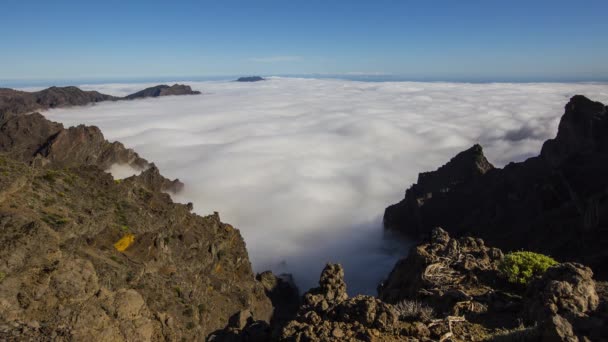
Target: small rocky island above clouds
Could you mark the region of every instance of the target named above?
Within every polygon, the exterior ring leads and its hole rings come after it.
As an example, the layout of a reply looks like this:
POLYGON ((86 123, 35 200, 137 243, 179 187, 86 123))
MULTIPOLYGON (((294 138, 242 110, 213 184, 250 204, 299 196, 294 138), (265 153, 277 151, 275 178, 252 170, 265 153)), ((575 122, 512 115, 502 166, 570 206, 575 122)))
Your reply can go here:
MULTIPOLYGON (((479 145, 462 153, 436 172, 421 174, 418 184, 409 189, 404 201, 386 210, 386 227, 408 234, 424 237, 378 286, 379 296, 349 296, 341 265, 330 264, 322 271, 318 287, 307 291, 300 297, 291 277, 265 272, 254 276, 242 236, 237 229, 221 221, 218 214, 202 217, 191 213, 192 205, 174 203, 164 191, 179 191, 184 184, 164 178, 155 166, 118 142, 107 142, 98 127, 81 126, 66 128, 32 111, 121 99, 68 86, 31 93, 0 89, 0 289, 0 340, 13 341, 294 341, 604 341, 608 333, 608 285, 593 280, 593 273, 605 274, 605 252, 599 246, 606 243, 607 128, 606 107, 583 97, 574 97, 567 106, 557 137, 545 144, 541 156, 497 170, 485 158, 479 145), (500 269, 508 251, 523 248, 551 252, 561 262, 532 277, 527 284, 511 284, 500 269), (139 175, 116 181, 104 171, 114 164, 127 164, 144 171, 139 175), (588 262, 592 267, 570 262, 574 260, 588 262), (487 241, 465 234, 482 235, 487 241)), ((138 92, 138 97, 170 95, 165 85, 138 92)), ((180 86, 178 92, 191 93, 190 87, 180 86)))
POLYGON ((240 77, 235 81, 238 82, 252 82, 265 81, 266 79, 260 76, 250 76, 246 77, 240 77))
POLYGON ((175 84, 171 86, 165 85, 160 85, 148 88, 132 94, 126 96, 125 99, 131 99, 153 97, 165 96, 174 95, 198 95, 202 93, 199 91, 193 91, 190 86, 178 84, 175 84))

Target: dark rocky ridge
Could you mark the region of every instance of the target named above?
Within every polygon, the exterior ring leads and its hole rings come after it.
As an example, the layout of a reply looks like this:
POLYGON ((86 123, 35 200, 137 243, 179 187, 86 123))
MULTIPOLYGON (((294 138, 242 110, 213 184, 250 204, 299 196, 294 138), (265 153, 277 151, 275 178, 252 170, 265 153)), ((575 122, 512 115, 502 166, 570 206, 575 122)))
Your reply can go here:
POLYGON ((105 101, 130 100, 130 99, 174 95, 186 95, 201 94, 200 92, 194 91, 187 85, 174 84, 173 86, 163 85, 147 88, 141 91, 122 97, 117 97, 100 93, 96 91, 84 91, 74 86, 60 87, 52 87, 36 92, 30 92, 22 91, 6 88, 0 88, 0 117, 30 113, 54 108, 74 106, 80 106, 105 101))
POLYGON ((265 78, 258 76, 250 76, 248 77, 240 77, 235 81, 240 82, 255 82, 267 80, 265 78))
POLYGON ((71 86, 67 87, 51 87, 42 91, 32 92, 21 91, 5 88, 0 88, 0 114, 5 115, 20 114, 60 107, 83 105, 104 101, 117 100, 120 98, 93 91, 84 91, 76 87, 71 86))
POLYGON ((384 217, 385 228, 416 237, 427 235, 434 227, 441 226, 449 232, 458 236, 470 235, 480 237, 492 244, 507 250, 523 249, 541 252, 562 260, 573 260, 591 266, 598 277, 604 279, 608 278, 608 251, 605 247, 608 242, 608 156, 608 113, 604 105, 581 96, 574 96, 566 106, 556 138, 545 142, 540 155, 519 163, 512 163, 501 169, 493 168, 483 155, 481 147, 477 146, 461 153, 436 171, 420 174, 418 182, 406 191, 404 200, 387 208, 384 217))
POLYGON ((152 87, 147 88, 138 92, 126 96, 125 99, 132 99, 152 97, 166 96, 173 95, 198 95, 202 93, 198 91, 193 91, 190 86, 177 84, 171 86, 165 85, 160 85, 152 87))

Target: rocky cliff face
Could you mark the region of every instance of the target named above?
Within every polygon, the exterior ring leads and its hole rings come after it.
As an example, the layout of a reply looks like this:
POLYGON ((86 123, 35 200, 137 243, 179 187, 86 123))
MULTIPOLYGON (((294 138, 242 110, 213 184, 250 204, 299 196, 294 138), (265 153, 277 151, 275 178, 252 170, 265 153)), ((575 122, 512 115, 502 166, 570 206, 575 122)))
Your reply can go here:
POLYGON ((404 200, 387 208, 384 217, 385 227, 397 231, 418 237, 426 235, 435 227, 440 226, 449 232, 461 236, 468 234, 481 237, 490 243, 506 250, 524 249, 542 252, 562 260, 578 261, 591 266, 599 277, 608 278, 608 269, 602 266, 608 262, 608 250, 604 247, 608 238, 608 177, 608 115, 606 107, 583 96, 574 96, 567 105, 556 138, 545 142, 540 156, 518 163, 512 163, 501 169, 496 169, 486 160, 480 147, 476 146, 460 154, 447 164, 436 171, 421 174, 417 183, 407 190, 404 200))

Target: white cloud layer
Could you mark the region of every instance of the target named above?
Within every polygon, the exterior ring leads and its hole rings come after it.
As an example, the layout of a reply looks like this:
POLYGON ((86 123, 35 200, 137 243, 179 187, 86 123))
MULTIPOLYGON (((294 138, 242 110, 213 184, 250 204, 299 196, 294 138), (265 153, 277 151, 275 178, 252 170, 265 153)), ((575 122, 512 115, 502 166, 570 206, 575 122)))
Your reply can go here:
MULTIPOLYGON (((604 84, 483 84, 388 82, 379 83, 334 80, 274 78, 257 83, 213 82, 190 83, 203 96, 178 96, 100 104, 88 107, 52 110, 46 113, 49 118, 70 125, 83 123, 100 127, 108 139, 121 141, 155 163, 167 177, 180 178, 187 185, 177 201, 192 201, 196 212, 203 214, 219 211, 223 220, 237 226, 244 235, 255 271, 269 269, 292 272, 303 290, 314 285, 325 261, 341 262, 345 265, 350 292, 374 293, 376 284, 387 275, 399 255, 406 252, 405 247, 390 246, 383 238, 381 219, 385 207, 400 200, 419 172, 435 169, 457 153, 478 142, 484 147, 487 157, 498 166, 538 154, 543 141, 555 135, 559 119, 570 96, 581 93, 593 99, 608 102, 608 87, 604 84)), ((116 95, 126 95, 150 84, 107 84, 82 87, 116 95)))

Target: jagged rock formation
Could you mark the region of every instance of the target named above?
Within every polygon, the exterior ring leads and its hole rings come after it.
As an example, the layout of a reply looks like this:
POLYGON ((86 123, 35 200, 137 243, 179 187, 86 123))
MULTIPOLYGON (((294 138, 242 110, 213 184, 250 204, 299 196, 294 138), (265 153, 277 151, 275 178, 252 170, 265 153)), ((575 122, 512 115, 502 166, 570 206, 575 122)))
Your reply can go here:
MULTIPOLYGON (((500 281, 497 269, 498 263, 502 260, 503 254, 500 249, 487 247, 483 240, 469 237, 454 239, 450 237, 446 231, 440 228, 433 229, 429 242, 413 247, 407 257, 399 261, 390 274, 386 282, 380 285, 378 290, 380 299, 394 304, 405 299, 422 299, 433 307, 437 312, 449 315, 460 315, 473 309, 476 314, 488 312, 489 303, 487 297, 491 297, 492 303, 496 305, 496 300, 501 297, 492 287, 500 281)), ((501 307, 509 305, 505 303, 501 307)))
POLYGON ((71 86, 67 87, 53 87, 37 92, 29 92, 21 91, 5 88, 0 88, 0 114, 5 115, 10 115, 28 113, 52 108, 81 105, 98 102, 119 99, 116 97, 107 95, 94 91, 84 91, 76 87, 71 86))
POLYGON ((175 84, 171 86, 165 85, 160 85, 152 87, 147 88, 138 92, 128 95, 124 98, 129 100, 134 99, 152 97, 166 96, 173 95, 197 95, 202 93, 199 91, 193 91, 190 86, 179 84, 175 84))
POLYGON ((573 260, 591 266, 597 276, 605 280, 608 275, 608 250, 604 247, 608 239, 608 176, 608 116, 608 112, 603 104, 589 100, 583 96, 574 96, 566 106, 556 138, 545 142, 540 156, 518 163, 512 163, 501 169, 496 169, 486 160, 480 147, 476 146, 460 154, 436 171, 421 174, 417 183, 407 190, 404 200, 387 208, 384 216, 385 228, 419 237, 427 234, 435 227, 440 226, 452 234, 479 236, 491 244, 507 250, 523 249, 541 252, 562 260, 573 260))
POLYGON ((235 81, 240 82, 254 82, 263 81, 266 79, 259 76, 251 76, 247 77, 240 77, 235 81))
MULTIPOLYGON (((607 333, 608 310, 598 305, 600 301, 591 270, 583 265, 572 263, 559 264, 551 268, 541 277, 534 280, 526 287, 509 284, 499 273, 497 269, 503 255, 499 249, 486 246, 484 240, 473 238, 451 238, 445 230, 437 228, 432 231, 430 240, 412 248, 408 256, 398 262, 385 282, 379 286, 379 298, 385 302, 396 304, 414 301, 430 306, 438 316, 459 318, 453 326, 452 333, 461 335, 464 340, 491 340, 558 341, 600 340, 607 333), (457 330, 468 327, 468 332, 457 330)), ((605 303, 608 298, 604 296, 601 300, 605 303)))
POLYGON ((397 319, 397 315, 392 307, 370 296, 359 296, 349 299, 347 294, 343 268, 337 264, 328 264, 322 272, 319 282, 319 287, 311 289, 304 296, 304 301, 295 319, 287 324, 283 330, 280 340, 291 341, 341 341, 371 339, 382 335, 384 340, 398 340, 399 335, 394 335, 392 329, 397 319))
MULTIPOLYGON (((0 277, 0 340, 59 340, 132 341, 199 340, 216 330, 224 328, 234 314, 244 310, 257 320, 269 321, 273 309, 261 284, 254 279, 243 240, 237 229, 220 221, 218 214, 202 217, 190 213, 191 206, 173 203, 168 195, 159 191, 162 186, 157 169, 152 167, 140 175, 116 182, 95 163, 77 165, 82 159, 76 144, 68 144, 69 149, 53 149, 48 163, 28 163, 28 158, 13 158, 9 148, 0 154, 0 277)), ((84 135, 76 134, 84 145, 89 144, 88 130, 82 129, 84 135)), ((66 132, 66 139, 75 135, 66 132)), ((14 145, 30 147, 28 143, 14 145)), ((21 152, 13 155, 28 155, 21 152)))
MULTIPOLYGON (((323 271, 318 287, 310 290, 304 297, 304 301, 295 318, 284 327, 279 340, 284 341, 446 341, 475 341, 488 340, 502 331, 493 327, 487 327, 467 320, 462 316, 444 315, 438 311, 437 315, 429 314, 414 302, 391 304, 379 298, 361 295, 349 298, 346 292, 346 285, 343 279, 344 271, 340 265, 329 264, 323 271)), ((410 276, 419 277, 423 275, 414 271, 410 276)))

